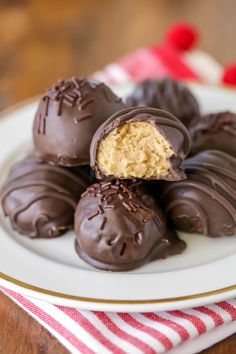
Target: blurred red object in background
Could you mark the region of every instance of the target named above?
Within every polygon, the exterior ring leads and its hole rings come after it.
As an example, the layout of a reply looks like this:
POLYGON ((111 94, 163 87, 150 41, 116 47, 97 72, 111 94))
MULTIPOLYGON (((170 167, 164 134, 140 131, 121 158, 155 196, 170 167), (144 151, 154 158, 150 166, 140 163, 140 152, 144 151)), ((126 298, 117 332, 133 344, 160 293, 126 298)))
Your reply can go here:
POLYGON ((222 82, 225 84, 236 85, 236 61, 225 66, 223 70, 222 78, 222 82))
POLYGON ((189 50, 193 48, 196 44, 199 36, 197 31, 195 27, 190 24, 186 22, 176 22, 167 30, 165 38, 166 38, 167 43, 173 46, 178 49, 183 50, 189 50))

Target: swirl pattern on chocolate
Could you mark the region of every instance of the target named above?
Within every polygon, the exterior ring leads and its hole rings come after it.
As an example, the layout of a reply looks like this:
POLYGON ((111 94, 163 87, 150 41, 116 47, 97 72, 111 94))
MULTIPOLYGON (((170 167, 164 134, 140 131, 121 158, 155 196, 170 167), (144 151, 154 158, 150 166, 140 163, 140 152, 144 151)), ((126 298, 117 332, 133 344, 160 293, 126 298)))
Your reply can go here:
POLYGON ((229 155, 220 151, 208 150, 202 152, 195 156, 184 161, 183 167, 187 175, 187 180, 183 181, 166 184, 161 188, 161 195, 166 212, 177 229, 187 232, 191 232, 202 233, 206 235, 214 237, 221 236, 228 236, 236 234, 236 159, 229 155))
POLYGON ((80 176, 79 171, 73 172, 73 170, 45 163, 41 159, 30 156, 18 162, 11 168, 9 175, 1 190, 0 198, 5 215, 9 217, 12 227, 19 232, 32 238, 49 238, 59 236, 73 227, 74 215, 74 211, 79 200, 81 193, 88 187, 88 182, 84 170, 80 176))
POLYGON ((95 267, 106 270, 121 271, 132 269, 140 266, 154 259, 167 257, 168 255, 181 253, 185 247, 185 243, 177 238, 176 232, 167 230, 165 219, 160 209, 156 204, 151 196, 145 192, 139 182, 123 182, 116 180, 112 181, 98 183, 91 186, 84 192, 77 207, 75 214, 76 251, 83 260, 95 267))
POLYGON ((236 157, 236 114, 228 111, 199 116, 196 116, 191 122, 189 126, 189 132, 192 139, 192 144, 190 153, 193 155, 201 151, 208 149, 213 149, 222 151, 236 157))
POLYGON ((183 82, 174 80, 168 77, 160 79, 147 79, 137 84, 134 89, 131 95, 127 98, 126 103, 130 106, 147 106, 164 110, 169 112, 175 116, 180 120, 181 120, 186 127, 194 116, 199 114, 199 105, 196 99, 187 86, 183 82))
POLYGON ((62 80, 48 89, 41 99, 35 117, 33 129, 33 136, 36 149, 39 154, 44 160, 65 166, 74 166, 84 164, 89 164, 89 148, 92 137, 97 128, 111 115, 115 112, 125 107, 124 103, 104 84, 91 79, 79 78, 74 78, 67 80, 62 80))
MULTIPOLYGON (((189 152, 191 143, 189 134, 185 126, 175 117, 169 113, 161 110, 147 107, 135 107, 122 110, 116 113, 100 126, 94 135, 90 149, 90 163, 95 172, 97 178, 101 179, 105 177, 130 178, 139 178, 140 176, 130 174, 130 175, 124 177, 116 175, 109 175, 105 173, 100 166, 98 159, 99 152, 101 144, 110 133, 116 135, 116 130, 127 124, 138 123, 145 123, 145 128, 141 127, 141 135, 149 125, 150 126, 161 135, 162 142, 158 142, 156 151, 163 147, 163 152, 170 148, 171 152, 167 158, 160 155, 158 158, 160 159, 159 164, 161 164, 161 160, 168 160, 169 167, 164 175, 154 176, 146 176, 144 175, 140 178, 149 179, 180 180, 185 178, 185 175, 181 169, 182 160, 186 157, 189 152)), ((148 159, 150 162, 151 156, 146 157, 147 154, 152 155, 154 146, 150 146, 150 136, 145 136, 143 145, 146 151, 143 151, 143 161, 141 160, 142 152, 137 146, 130 146, 131 151, 137 150, 137 160, 133 162, 135 166, 142 163, 148 165, 148 159)), ((121 156, 120 159, 128 159, 130 151, 127 151, 127 156, 121 156)), ((116 143, 114 150, 119 148, 116 143)), ((124 135, 122 140, 123 142, 125 137, 124 135)), ((118 161, 114 161, 114 163, 118 163, 118 161)), ((110 154, 111 149, 108 153, 110 154)))

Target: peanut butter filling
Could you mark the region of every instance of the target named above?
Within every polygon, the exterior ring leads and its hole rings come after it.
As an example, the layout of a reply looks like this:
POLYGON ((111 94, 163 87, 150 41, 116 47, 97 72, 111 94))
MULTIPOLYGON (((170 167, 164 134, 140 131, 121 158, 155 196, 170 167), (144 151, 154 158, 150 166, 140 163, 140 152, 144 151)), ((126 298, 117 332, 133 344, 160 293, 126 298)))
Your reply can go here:
POLYGON ((107 135, 101 142, 98 151, 97 161, 101 170, 106 176, 113 175, 119 178, 131 178, 129 177, 140 178, 160 177, 168 175, 171 165, 169 159, 174 153, 170 145, 163 136, 156 128, 149 123, 143 122, 128 122, 117 128, 107 135))

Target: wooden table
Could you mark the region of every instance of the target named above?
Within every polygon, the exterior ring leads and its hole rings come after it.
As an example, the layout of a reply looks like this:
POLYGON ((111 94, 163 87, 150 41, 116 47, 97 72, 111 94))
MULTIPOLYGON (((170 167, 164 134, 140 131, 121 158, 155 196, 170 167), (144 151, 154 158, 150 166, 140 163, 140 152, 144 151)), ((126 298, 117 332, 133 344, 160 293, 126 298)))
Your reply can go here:
MULTIPOLYGON (((199 47, 213 55, 223 64, 236 59, 235 0, 207 0, 111 0, 53 0, 49 1, 35 0, 1 0, 0 5, 0 109, 4 109, 22 100, 40 93, 58 78, 65 78, 75 75, 86 75, 93 72, 126 53, 146 44, 158 42, 162 39, 165 29, 174 21, 178 19, 185 19, 198 26, 201 36, 199 47)), ((10 300, 0 293, 0 353, 15 354, 52 353, 63 354, 68 352, 53 337, 10 300)), ((236 346, 236 334, 204 352, 206 354, 215 353, 234 353, 236 346)))

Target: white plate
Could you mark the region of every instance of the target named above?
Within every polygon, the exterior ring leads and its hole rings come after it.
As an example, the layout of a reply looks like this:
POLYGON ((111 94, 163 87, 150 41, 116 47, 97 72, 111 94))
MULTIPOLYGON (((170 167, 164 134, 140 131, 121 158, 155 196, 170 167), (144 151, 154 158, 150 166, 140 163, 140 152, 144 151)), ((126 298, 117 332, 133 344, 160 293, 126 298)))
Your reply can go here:
MULTIPOLYGON (((60 304, 88 309, 108 311, 146 311, 178 309, 191 306, 200 305, 225 299, 236 295, 236 237, 212 239, 203 236, 180 233, 180 237, 186 241, 188 246, 186 251, 181 255, 171 257, 165 260, 158 260, 133 271, 125 273, 114 273, 101 271, 94 269, 78 258, 74 250, 73 241, 74 237, 73 231, 60 238, 48 240, 32 240, 19 235, 10 228, 8 220, 4 218, 1 211, 0 224, 1 241, 0 246, 0 285, 5 286, 26 295, 60 304)), ((22 156, 31 147, 31 131, 32 121, 37 104, 35 101, 4 112, 0 120, 0 184, 4 180, 9 168, 14 161, 22 156)), ((203 112, 215 111, 229 109, 236 111, 236 91, 195 84, 191 87, 199 99, 203 112)), ((127 93, 130 89, 130 84, 118 88, 118 94, 127 93)))

